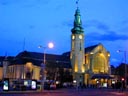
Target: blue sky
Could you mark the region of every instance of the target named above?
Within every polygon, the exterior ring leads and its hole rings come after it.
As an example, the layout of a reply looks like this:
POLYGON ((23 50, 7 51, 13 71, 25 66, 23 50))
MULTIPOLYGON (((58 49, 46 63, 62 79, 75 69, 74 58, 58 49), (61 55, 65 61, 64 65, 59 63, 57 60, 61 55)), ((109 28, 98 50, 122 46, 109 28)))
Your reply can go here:
MULTIPOLYGON (((37 52, 41 52, 44 50, 38 48, 37 45, 47 46, 48 42, 53 42, 54 44, 54 48, 52 49, 47 49, 46 52, 48 53, 61 54, 67 51, 70 51, 70 40, 71 30, 73 27, 74 14, 76 9, 76 3, 75 5, 76 0, 0 0, 0 46, 0 55, 5 55, 6 52, 8 55, 12 55, 14 56, 25 49, 25 50, 37 52), (24 40, 25 42, 25 47, 24 44, 24 40)), ((127 9, 128 0, 79 0, 79 7, 81 14, 82 24, 85 32, 85 47, 92 45, 99 44, 97 43, 102 43, 105 47, 111 53, 111 57, 110 61, 113 65, 117 66, 119 63, 124 61, 123 53, 117 53, 116 50, 128 50, 128 14, 127 9)))

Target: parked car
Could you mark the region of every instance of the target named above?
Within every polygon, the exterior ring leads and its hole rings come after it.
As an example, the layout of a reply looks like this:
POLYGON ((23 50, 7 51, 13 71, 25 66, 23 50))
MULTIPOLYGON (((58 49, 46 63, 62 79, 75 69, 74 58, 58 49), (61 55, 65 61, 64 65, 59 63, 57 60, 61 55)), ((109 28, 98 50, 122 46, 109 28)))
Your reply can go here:
POLYGON ((56 89, 56 84, 55 83, 51 83, 50 85, 50 89, 56 89))

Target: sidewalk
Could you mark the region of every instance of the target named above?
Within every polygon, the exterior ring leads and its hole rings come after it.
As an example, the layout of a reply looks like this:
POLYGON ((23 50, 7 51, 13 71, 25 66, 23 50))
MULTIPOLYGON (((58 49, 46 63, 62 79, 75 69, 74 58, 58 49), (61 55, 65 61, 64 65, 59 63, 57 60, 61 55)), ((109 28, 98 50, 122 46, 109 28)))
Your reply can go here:
POLYGON ((64 92, 64 90, 62 89, 58 89, 54 90, 44 90, 42 91, 38 90, 34 90, 22 91, 0 91, 0 93, 8 94, 11 93, 17 93, 21 94, 24 93, 22 94, 27 93, 44 93, 51 92, 49 93, 54 92, 55 94, 55 92, 59 93, 57 92, 64 92))
POLYGON ((110 92, 117 93, 127 93, 128 95, 128 89, 123 91, 124 92, 119 92, 119 90, 113 89, 99 89, 87 88, 79 90, 78 90, 75 88, 59 88, 61 89, 51 90, 42 90, 44 91, 37 90, 39 91, 35 90, 23 91, 1 91, 0 93, 6 94, 13 93, 19 94, 30 93, 58 93, 71 92, 82 92, 86 91, 90 92, 95 90, 96 92, 96 90, 99 91, 99 90, 102 91, 110 92))

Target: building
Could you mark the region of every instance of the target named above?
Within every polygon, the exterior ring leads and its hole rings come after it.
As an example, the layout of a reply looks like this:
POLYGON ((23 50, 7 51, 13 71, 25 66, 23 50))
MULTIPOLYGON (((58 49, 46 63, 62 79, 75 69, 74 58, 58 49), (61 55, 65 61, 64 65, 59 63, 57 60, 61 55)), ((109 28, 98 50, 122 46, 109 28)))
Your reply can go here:
POLYGON ((8 66, 9 62, 11 62, 11 60, 15 57, 11 56, 7 56, 9 57, 4 56, 0 56, 0 81, 4 78, 2 77, 6 77, 7 71, 9 69, 5 69, 8 68, 4 66, 8 66), (8 60, 7 61, 7 59, 8 59, 8 60))
POLYGON ((0 78, 0 80, 4 80, 6 77, 9 80, 10 84, 10 86, 13 86, 14 84, 14 82, 22 82, 22 85, 24 85, 23 83, 24 81, 28 81, 35 80, 40 82, 42 81, 42 77, 46 74, 46 81, 58 81, 62 84, 63 82, 70 81, 71 83, 72 79, 71 68, 70 64, 70 60, 69 55, 62 54, 62 55, 49 54, 45 54, 45 65, 43 64, 44 58, 44 53, 40 53, 34 52, 23 51, 16 56, 12 58, 8 57, 1 57, 0 78))
POLYGON ((96 85, 97 82, 100 82, 100 84, 106 84, 111 77, 110 74, 110 67, 109 62, 110 54, 105 48, 102 44, 99 44, 85 48, 84 47, 85 42, 84 41, 84 30, 83 32, 81 17, 79 8, 77 8, 75 12, 74 26, 72 30, 70 31, 72 32, 71 37, 71 51, 70 56, 72 68, 73 75, 73 79, 76 80, 77 84, 78 85, 82 84, 89 85, 96 85))
POLYGON ((84 43, 84 31, 83 31, 81 19, 80 15, 80 11, 77 7, 75 14, 74 26, 72 30, 70 31, 72 31, 71 38, 71 57, 70 55, 71 61, 73 72, 73 78, 78 82, 83 83, 83 80, 84 78, 82 74, 83 73, 85 72, 84 63, 85 65, 85 58, 84 54, 85 56, 84 43))
MULTIPOLYGON (((43 59, 44 54, 42 53, 33 52, 23 51, 16 56, 14 57, 1 57, 0 62, 1 62, 0 71, 0 80, 4 79, 5 78, 9 78, 10 82, 12 82, 18 80, 35 80, 40 81, 43 74, 41 68, 45 66, 41 66, 43 59)), ((82 65, 84 69, 84 71, 80 71, 82 72, 78 74, 82 77, 80 77, 77 82, 81 79, 82 79, 81 81, 82 83, 87 85, 92 84, 96 85, 98 79, 99 81, 99 79, 103 82, 108 82, 107 80, 111 78, 110 75, 111 74, 110 71, 109 63, 110 53, 107 51, 106 50, 102 44, 99 44, 85 48, 84 49, 84 57, 85 63, 82 65)), ((71 64, 70 60, 71 58, 71 52, 66 52, 61 55, 47 54, 46 55, 46 65, 45 67, 47 74, 46 80, 51 80, 58 81, 62 83, 67 82, 72 82, 74 78, 75 81, 76 80, 73 76, 74 76, 74 72, 76 72, 78 71, 72 68, 74 68, 71 64)), ((80 66, 76 66, 74 67, 79 67, 80 66)), ((76 62, 76 60, 73 61, 76 62)))
POLYGON ((71 31, 72 32, 71 37, 71 51, 69 52, 64 53, 61 55, 49 54, 45 54, 46 58, 45 59, 45 65, 43 64, 44 58, 44 53, 41 53, 24 51, 18 54, 17 56, 9 58, 9 57, 3 58, 5 57, 1 57, 0 62, 0 79, 9 78, 9 81, 12 82, 18 80, 18 81, 23 80, 33 80, 41 81, 43 76, 46 74, 46 80, 51 80, 58 81, 62 83, 67 82, 71 82, 76 79, 77 85, 81 84, 81 85, 85 84, 86 85, 96 85, 100 83, 101 84, 106 86, 110 82, 111 76, 109 60, 110 60, 110 54, 105 48, 102 44, 99 44, 95 45, 85 48, 84 31, 82 27, 82 22, 79 8, 77 8, 75 12, 74 26, 73 27, 71 31))
POLYGON ((109 61, 110 57, 110 53, 106 50, 102 44, 98 44, 90 47, 87 47, 85 50, 85 68, 86 70, 84 76, 85 74, 85 82, 83 83, 88 84, 92 84, 96 85, 97 81, 100 81, 101 85, 102 84, 106 83, 105 84, 109 82, 111 83, 110 81, 111 77, 112 79, 111 74, 109 61))

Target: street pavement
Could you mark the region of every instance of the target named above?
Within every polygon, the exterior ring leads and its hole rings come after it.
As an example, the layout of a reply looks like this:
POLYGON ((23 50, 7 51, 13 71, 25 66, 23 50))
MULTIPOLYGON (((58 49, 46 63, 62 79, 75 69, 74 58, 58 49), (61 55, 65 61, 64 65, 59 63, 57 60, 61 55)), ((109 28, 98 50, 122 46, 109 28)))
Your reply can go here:
POLYGON ((1 91, 0 96, 128 96, 128 91, 120 92, 119 90, 107 89, 81 89, 77 90, 79 89, 75 89, 73 88, 71 89, 67 88, 69 89, 64 89, 50 90, 45 90, 42 92, 27 91, 22 92, 24 91, 15 92, 17 91, 13 92, 2 92, 1 91))

